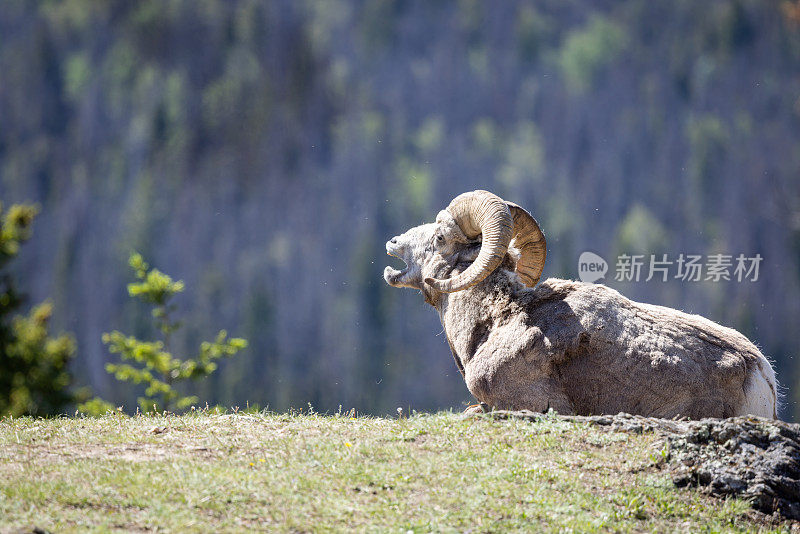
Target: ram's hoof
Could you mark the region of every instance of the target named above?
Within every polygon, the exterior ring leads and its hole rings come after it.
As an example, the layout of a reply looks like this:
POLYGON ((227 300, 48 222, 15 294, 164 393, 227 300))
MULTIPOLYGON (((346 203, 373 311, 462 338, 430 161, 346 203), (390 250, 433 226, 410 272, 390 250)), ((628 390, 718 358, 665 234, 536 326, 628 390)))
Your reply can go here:
POLYGON ((484 403, 477 403, 479 404, 474 404, 467 407, 462 413, 463 416, 467 416, 485 413, 487 413, 491 411, 490 407, 484 403))

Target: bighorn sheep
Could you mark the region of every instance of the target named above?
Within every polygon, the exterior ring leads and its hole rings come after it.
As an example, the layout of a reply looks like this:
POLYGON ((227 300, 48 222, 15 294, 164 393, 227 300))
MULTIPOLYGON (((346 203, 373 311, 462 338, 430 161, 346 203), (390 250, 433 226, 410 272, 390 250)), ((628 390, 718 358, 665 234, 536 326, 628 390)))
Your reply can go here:
POLYGON ((776 380, 770 363, 748 339, 738 332, 701 317, 665 307, 634 302, 607 286, 550 278, 537 286, 546 257, 546 242, 537 222, 526 210, 485 190, 460 194, 436 217, 436 222, 415 227, 386 243, 387 253, 407 263, 402 271, 387 266, 383 275, 389 286, 417 288, 439 313, 453 356, 470 392, 484 405, 501 409, 523 409, 585 415, 625 412, 658 417, 727 417, 745 414, 776 418, 776 380))

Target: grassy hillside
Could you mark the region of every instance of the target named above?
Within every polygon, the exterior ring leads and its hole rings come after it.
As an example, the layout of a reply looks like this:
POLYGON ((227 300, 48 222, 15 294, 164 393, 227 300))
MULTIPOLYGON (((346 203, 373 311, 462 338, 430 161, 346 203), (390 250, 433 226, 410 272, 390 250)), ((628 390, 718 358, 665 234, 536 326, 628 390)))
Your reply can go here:
POLYGON ((664 447, 656 435, 624 433, 550 417, 540 421, 468 419, 449 413, 389 419, 301 414, 214 415, 194 413, 185 416, 36 419, 0 419, 0 531, 29 531, 35 527, 58 532, 102 530, 230 531, 252 529, 305 531, 354 529, 426 532, 431 531, 503 531, 527 529, 593 531, 709 531, 790 530, 790 523, 777 523, 750 510, 744 500, 717 500, 695 491, 675 489, 663 461, 664 447))

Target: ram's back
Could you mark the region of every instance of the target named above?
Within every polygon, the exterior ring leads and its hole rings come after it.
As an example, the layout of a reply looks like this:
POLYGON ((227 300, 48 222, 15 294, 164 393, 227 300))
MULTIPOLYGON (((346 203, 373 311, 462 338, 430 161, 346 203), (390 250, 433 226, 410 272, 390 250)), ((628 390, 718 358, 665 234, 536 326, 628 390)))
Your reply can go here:
POLYGON ((548 279, 531 291, 521 291, 517 296, 523 304, 527 325, 540 329, 542 337, 536 349, 546 351, 554 366, 553 372, 562 382, 576 412, 580 414, 625 412, 664 417, 679 415, 726 417, 759 410, 756 415, 775 416, 775 380, 769 363, 754 345, 740 333, 699 316, 664 307, 634 302, 612 289, 602 285, 554 279, 548 279))

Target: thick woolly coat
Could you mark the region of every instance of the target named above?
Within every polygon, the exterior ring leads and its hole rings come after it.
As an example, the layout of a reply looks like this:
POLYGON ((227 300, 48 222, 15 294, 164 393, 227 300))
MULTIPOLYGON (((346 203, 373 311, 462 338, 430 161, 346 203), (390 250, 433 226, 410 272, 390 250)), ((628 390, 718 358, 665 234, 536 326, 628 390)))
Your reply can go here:
POLYGON ((453 355, 471 393, 484 404, 500 409, 527 409, 541 412, 551 408, 561 413, 598 414, 623 412, 659 417, 728 417, 747 413, 770 418, 776 417, 776 384, 772 367, 758 349, 743 335, 704 318, 665 307, 634 302, 607 286, 550 278, 532 289, 522 285, 514 272, 500 267, 482 282, 466 290, 448 294, 426 294, 426 299, 438 309, 453 355))

